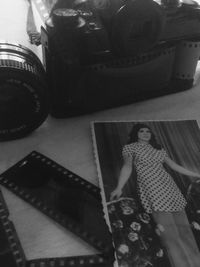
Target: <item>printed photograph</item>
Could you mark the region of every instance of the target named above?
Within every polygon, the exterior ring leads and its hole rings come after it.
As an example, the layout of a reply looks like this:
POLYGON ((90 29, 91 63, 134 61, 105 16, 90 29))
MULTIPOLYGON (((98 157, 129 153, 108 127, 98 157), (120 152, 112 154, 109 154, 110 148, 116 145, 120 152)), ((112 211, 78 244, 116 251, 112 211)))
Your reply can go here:
POLYGON ((197 120, 179 120, 177 121, 131 121, 109 122, 91 122, 92 127, 94 150, 102 196, 102 201, 106 218, 112 234, 114 247, 116 252, 116 264, 120 267, 199 267, 200 257, 200 130, 197 120))

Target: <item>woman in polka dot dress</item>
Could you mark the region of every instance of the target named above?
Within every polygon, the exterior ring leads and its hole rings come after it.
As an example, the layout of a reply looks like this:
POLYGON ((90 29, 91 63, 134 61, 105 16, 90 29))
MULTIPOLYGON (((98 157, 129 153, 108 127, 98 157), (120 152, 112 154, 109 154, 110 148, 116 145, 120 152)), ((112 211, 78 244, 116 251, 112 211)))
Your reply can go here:
POLYGON ((185 210, 187 203, 184 197, 179 189, 173 179, 165 169, 163 163, 167 164, 171 169, 184 175, 194 177, 194 179, 200 178, 200 174, 192 172, 177 164, 169 158, 165 150, 157 143, 154 135, 149 127, 144 124, 136 124, 133 128, 130 134, 130 142, 123 147, 123 154, 124 162, 120 174, 117 187, 111 194, 111 200, 118 198, 121 196, 123 188, 131 174, 133 165, 134 164, 137 174, 137 186, 141 202, 146 212, 152 215, 158 227, 161 240, 166 247, 171 264, 174 267, 200 267, 200 254, 186 215, 185 210))

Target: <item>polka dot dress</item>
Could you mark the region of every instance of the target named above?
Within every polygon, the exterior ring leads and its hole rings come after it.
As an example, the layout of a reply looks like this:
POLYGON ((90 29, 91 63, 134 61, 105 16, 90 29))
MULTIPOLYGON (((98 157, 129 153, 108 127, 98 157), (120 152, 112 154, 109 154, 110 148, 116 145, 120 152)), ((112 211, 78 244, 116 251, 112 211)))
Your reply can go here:
POLYGON ((164 168, 163 165, 164 160, 167 155, 166 151, 164 149, 158 150, 154 148, 149 144, 146 144, 138 142, 123 146, 123 156, 124 158, 128 156, 131 157, 135 166, 137 174, 138 189, 142 205, 147 213, 152 213, 152 211, 161 211, 170 212, 179 211, 184 209, 187 203, 184 197, 177 186, 173 179, 164 168))

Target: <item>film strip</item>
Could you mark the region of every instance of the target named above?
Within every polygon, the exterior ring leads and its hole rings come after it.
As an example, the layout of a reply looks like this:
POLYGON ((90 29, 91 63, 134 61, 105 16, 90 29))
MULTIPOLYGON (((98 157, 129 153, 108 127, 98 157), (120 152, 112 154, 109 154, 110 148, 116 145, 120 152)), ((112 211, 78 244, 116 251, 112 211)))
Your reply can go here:
POLYGON ((122 58, 111 60, 106 63, 101 63, 88 66, 86 68, 97 72, 106 70, 107 69, 113 69, 116 73, 116 70, 121 68, 123 72, 123 68, 127 68, 136 67, 139 65, 147 63, 151 62, 150 61, 159 59, 161 57, 165 57, 167 58, 171 56, 174 56, 175 52, 175 47, 174 45, 168 47, 164 46, 148 52, 134 57, 122 58))
POLYGON ((99 267, 112 267, 112 263, 110 262, 105 261, 105 259, 97 255, 92 256, 92 255, 88 256, 83 256, 69 257, 63 258, 65 257, 59 258, 52 258, 36 259, 28 261, 26 267, 80 267, 86 267, 90 266, 99 267))
MULTIPOLYGON (((28 155, 6 171, 0 176, 0 184, 2 185, 46 215, 84 240, 98 250, 100 253, 94 257, 92 254, 86 262, 86 266, 91 261, 93 265, 98 262, 104 265, 113 261, 113 248, 111 239, 111 235, 105 221, 101 202, 100 189, 87 181, 48 158, 40 153, 34 151, 28 155)), ((54 266, 59 266, 61 259, 57 259, 54 266)), ((46 260, 46 263, 45 267, 50 265, 52 261, 46 260)), ((69 262, 74 262, 70 258, 69 262)), ((32 262, 32 266, 37 263, 32 262)), ((85 261, 83 257, 81 262, 85 261)))
POLYGON ((0 192, 0 262, 2 266, 23 267, 25 267, 26 261, 24 253, 18 237, 15 229, 13 224, 9 219, 9 212, 6 204, 1 191, 0 192))
POLYGON ((49 17, 50 11, 47 4, 44 4, 46 3, 42 0, 31 0, 34 5, 36 8, 40 16, 40 17, 44 23, 49 17))

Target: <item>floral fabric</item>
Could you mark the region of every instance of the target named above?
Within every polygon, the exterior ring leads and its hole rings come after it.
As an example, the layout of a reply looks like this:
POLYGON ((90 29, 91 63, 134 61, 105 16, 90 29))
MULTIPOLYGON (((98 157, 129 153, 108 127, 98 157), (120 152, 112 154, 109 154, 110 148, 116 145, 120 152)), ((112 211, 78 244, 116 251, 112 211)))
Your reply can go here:
MULTIPOLYGON (((162 231, 162 225, 157 226, 153 220, 150 214, 146 213, 137 199, 124 197, 116 201, 108 202, 107 207, 112 233, 114 246, 115 248, 117 261, 119 267, 171 267, 164 245, 163 247, 160 240, 160 235, 162 231)), ((189 193, 187 211, 190 224, 199 248, 200 248, 200 209, 193 209, 192 202, 193 194, 189 193)))
POLYGON ((109 215, 116 254, 117 259, 119 267, 148 267, 152 266, 157 267, 157 266, 168 267, 170 266, 168 259, 165 253, 165 250, 162 246, 159 239, 159 232, 149 214, 140 209, 135 199, 129 198, 120 198, 119 200, 111 202, 107 206, 109 215))

